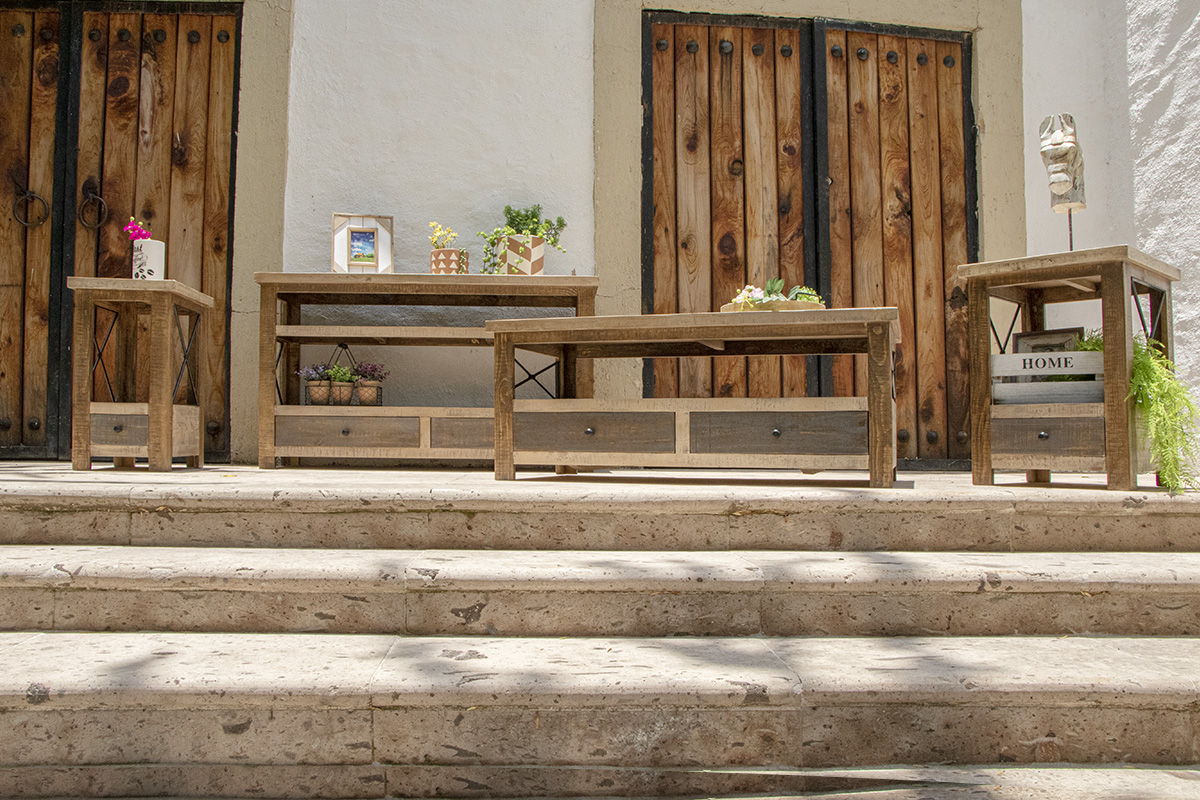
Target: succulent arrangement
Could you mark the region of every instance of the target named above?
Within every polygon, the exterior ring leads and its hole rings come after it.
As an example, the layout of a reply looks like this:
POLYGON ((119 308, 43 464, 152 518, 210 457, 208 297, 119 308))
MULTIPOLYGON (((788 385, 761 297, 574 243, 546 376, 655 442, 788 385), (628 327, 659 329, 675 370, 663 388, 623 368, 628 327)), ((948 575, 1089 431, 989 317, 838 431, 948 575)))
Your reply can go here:
MULTIPOLYGON (((481 231, 477 234, 485 241, 484 264, 480 271, 485 274, 501 274, 504 270, 504 265, 501 259, 500 250, 501 243, 508 237, 522 237, 529 236, 541 238, 548 244, 561 252, 567 252, 560 244, 561 235, 567 224, 562 215, 554 219, 542 218, 542 205, 535 205, 518 210, 507 204, 503 210, 505 224, 488 232, 481 231)), ((521 245, 523 251, 529 245, 521 245)))
POLYGON ((743 307, 750 307, 767 303, 787 300, 808 302, 822 304, 823 300, 816 291, 806 286, 795 286, 785 293, 783 278, 776 277, 768 280, 764 289, 751 285, 746 285, 730 302, 743 307))

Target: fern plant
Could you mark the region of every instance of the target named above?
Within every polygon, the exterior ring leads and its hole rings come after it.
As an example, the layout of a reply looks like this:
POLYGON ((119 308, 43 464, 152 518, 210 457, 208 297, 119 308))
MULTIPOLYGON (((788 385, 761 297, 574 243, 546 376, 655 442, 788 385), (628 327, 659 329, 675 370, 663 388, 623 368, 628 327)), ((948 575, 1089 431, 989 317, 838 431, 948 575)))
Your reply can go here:
MULTIPOLYGON (((1173 362, 1167 358, 1161 342, 1138 335, 1134 338, 1130 380, 1130 396, 1139 412, 1149 443, 1151 459, 1158 472, 1160 484, 1173 494, 1188 488, 1200 488, 1200 477, 1196 472, 1200 457, 1200 408, 1178 376, 1173 362)), ((1101 331, 1092 330, 1077 338, 1072 349, 1086 351, 1103 351, 1104 345, 1101 331)))

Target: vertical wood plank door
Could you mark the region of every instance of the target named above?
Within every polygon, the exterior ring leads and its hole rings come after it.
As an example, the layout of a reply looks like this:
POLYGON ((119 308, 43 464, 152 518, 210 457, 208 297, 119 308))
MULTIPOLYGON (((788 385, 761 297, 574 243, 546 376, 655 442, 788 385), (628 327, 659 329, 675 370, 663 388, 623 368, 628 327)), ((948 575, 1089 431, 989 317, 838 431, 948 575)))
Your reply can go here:
MULTIPOLYGON (((644 39, 644 312, 715 311, 748 282, 761 287, 772 277, 817 288, 831 308, 893 306, 899 310, 902 337, 894 363, 899 458, 932 461, 969 459, 965 292, 954 276, 956 266, 974 258, 975 221, 969 37, 966 33, 825 20, 646 12, 644 39)), ((866 361, 861 357, 841 356, 825 359, 720 357, 654 360, 646 369, 647 393, 657 397, 851 395, 866 391, 866 361)))
MULTIPOLYGON (((674 15, 681 21, 649 22, 646 29, 647 198, 645 241, 646 313, 716 311, 749 282, 762 287, 769 278, 784 277, 789 286, 815 282, 814 240, 811 232, 812 126, 806 115, 811 113, 811 26, 799 20, 784 28, 733 19, 674 15)), ((810 381, 805 357, 726 357, 652 360, 645 373, 656 397, 771 397, 807 395, 810 381)))
MULTIPOLYGON (((834 306, 897 306, 903 332, 894 363, 899 458, 910 459, 964 459, 970 457, 966 352, 966 296, 954 277, 957 265, 970 260, 974 219, 968 93, 967 38, 965 34, 817 20, 814 31, 814 48, 827 116, 815 122, 827 134, 819 144, 817 186, 827 213, 817 226, 827 245, 822 248, 822 273, 828 275, 834 306)), ((844 358, 832 365, 833 394, 861 393, 865 365, 850 371, 844 358)))
MULTIPOLYGON (((189 14, 170 13, 170 6, 126 4, 118 13, 74 3, 58 11, 0 10, 0 166, 4 203, 0 211, 0 457, 62 458, 69 453, 70 406, 68 384, 71 339, 65 281, 68 274, 131 278, 131 247, 123 228, 133 216, 168 245, 167 275, 215 297, 216 309, 206 339, 208 357, 204 364, 206 451, 215 461, 228 457, 228 346, 227 319, 237 52, 240 20, 238 4, 188 5, 189 14)), ((121 321, 131 343, 119 350, 117 335, 102 339, 114 319, 108 310, 95 311, 102 344, 90 389, 97 400, 146 401, 144 363, 149 344, 149 319, 121 321)))

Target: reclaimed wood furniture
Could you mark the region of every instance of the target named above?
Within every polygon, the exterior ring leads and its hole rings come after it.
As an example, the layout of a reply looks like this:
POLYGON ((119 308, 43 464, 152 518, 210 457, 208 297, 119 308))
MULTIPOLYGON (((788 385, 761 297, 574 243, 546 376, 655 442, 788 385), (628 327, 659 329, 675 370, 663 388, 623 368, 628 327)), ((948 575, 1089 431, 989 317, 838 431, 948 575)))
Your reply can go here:
POLYGON ((1172 349, 1171 284, 1181 277, 1176 268, 1125 245, 959 266, 959 277, 967 282, 969 301, 973 479, 975 484, 993 484, 995 469, 1026 470, 1029 482, 1049 482, 1051 471, 1106 472, 1109 489, 1127 490, 1136 487, 1138 472, 1149 468, 1129 397, 1133 337, 1138 334, 1161 342, 1170 358, 1172 349), (1101 302, 1103 353, 1047 354, 1061 356, 1051 364, 1013 356, 993 323, 991 297, 1015 303, 1026 331, 1044 330, 1047 304, 1094 299, 1101 302), (994 403, 993 377, 1038 374, 1097 374, 1103 376, 1103 402, 994 403))
POLYGON ((204 365, 208 344, 207 329, 214 299, 175 280, 139 280, 123 278, 69 277, 68 286, 74 293, 72 392, 72 462, 74 469, 89 469, 94 456, 111 456, 118 467, 133 467, 136 458, 146 458, 152 471, 170 471, 174 457, 185 457, 188 467, 204 466, 204 430, 202 425, 205 383, 204 365), (147 370, 148 402, 129 402, 130 396, 117 396, 126 392, 129 384, 110 375, 100 353, 111 336, 119 337, 118 348, 129 352, 137 333, 136 316, 149 315, 149 332, 137 341, 148 343, 148 353, 137 353, 137 365, 147 370), (93 397, 96 382, 107 390, 108 401, 98 401, 93 397), (103 332, 97 330, 97 309, 107 311, 103 332), (187 387, 192 403, 177 403, 182 387, 187 387), (98 369, 102 381, 92 377, 98 369), (187 318, 186 330, 179 318, 187 318))
POLYGON ((495 346, 495 475, 498 480, 514 480, 516 464, 557 464, 560 468, 601 466, 690 467, 781 467, 801 470, 870 469, 870 486, 887 487, 893 484, 895 463, 895 406, 892 390, 892 354, 900 333, 896 308, 865 309, 676 314, 487 321, 495 346), (619 402, 578 398, 577 366, 583 359, 712 356, 804 355, 865 353, 869 364, 866 396, 837 398, 641 399, 619 402), (562 364, 564 400, 514 401, 514 356, 517 348, 556 356, 562 364))
MULTIPOLYGON (((401 305, 506 308, 568 308, 580 317, 594 314, 598 278, 587 276, 546 276, 393 274, 256 273, 255 280, 260 286, 259 393, 259 466, 272 469, 280 457, 403 458, 488 460, 492 458, 492 408, 300 405, 300 382, 296 376, 302 344, 367 344, 405 346, 491 346, 491 334, 479 327, 419 326, 308 325, 301 322, 301 308, 306 305, 401 305)), ((592 377, 590 364, 580 365, 577 393, 590 395, 592 377)))

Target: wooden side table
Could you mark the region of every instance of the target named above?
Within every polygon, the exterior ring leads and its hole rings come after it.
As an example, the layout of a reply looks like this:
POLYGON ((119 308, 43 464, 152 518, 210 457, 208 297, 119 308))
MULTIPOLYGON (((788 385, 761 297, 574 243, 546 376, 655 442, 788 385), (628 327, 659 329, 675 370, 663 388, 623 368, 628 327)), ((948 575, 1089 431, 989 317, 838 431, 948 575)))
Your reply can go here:
MULTIPOLYGON (((1108 489, 1125 490, 1136 488, 1138 471, 1150 468, 1143 444, 1139 442, 1134 405, 1129 396, 1133 339, 1139 335, 1161 342, 1168 358, 1172 357, 1171 283, 1180 279, 1179 269, 1124 245, 959 266, 958 274, 968 285, 973 482, 992 485, 995 469, 1025 470, 1029 482, 1049 483, 1051 471, 1106 472, 1108 489), (992 322, 991 299, 995 297, 1015 304, 1025 331, 1044 331, 1047 304, 1093 299, 1101 301, 1104 353, 1063 353, 1059 355, 1082 362, 1092 357, 1099 368, 1064 362, 1062 358, 1048 368, 1033 362, 1028 368, 1046 374, 1097 374, 1103 377, 1102 402, 994 402, 993 376, 1022 374, 1021 359, 1009 366, 1008 342, 992 322)), ((1025 389, 1064 384, 1026 383, 1025 389)))
POLYGON ((202 332, 214 303, 212 298, 175 280, 69 277, 67 287, 74 291, 72 391, 72 468, 88 470, 94 457, 112 457, 117 467, 133 467, 136 458, 146 458, 152 471, 170 471, 174 457, 186 457, 187 467, 202 467, 204 458, 203 401, 203 372, 199 367, 206 357, 206 340, 202 332), (119 347, 132 348, 137 315, 149 315, 148 353, 137 353, 137 364, 148 370, 148 402, 133 402, 114 381, 99 353, 112 336, 128 340, 116 342, 119 347), (95 310, 106 309, 115 315, 104 331, 97 331, 95 310), (99 369, 108 400, 93 399, 93 376, 99 369), (176 403, 177 392, 185 386, 190 403, 176 403))

